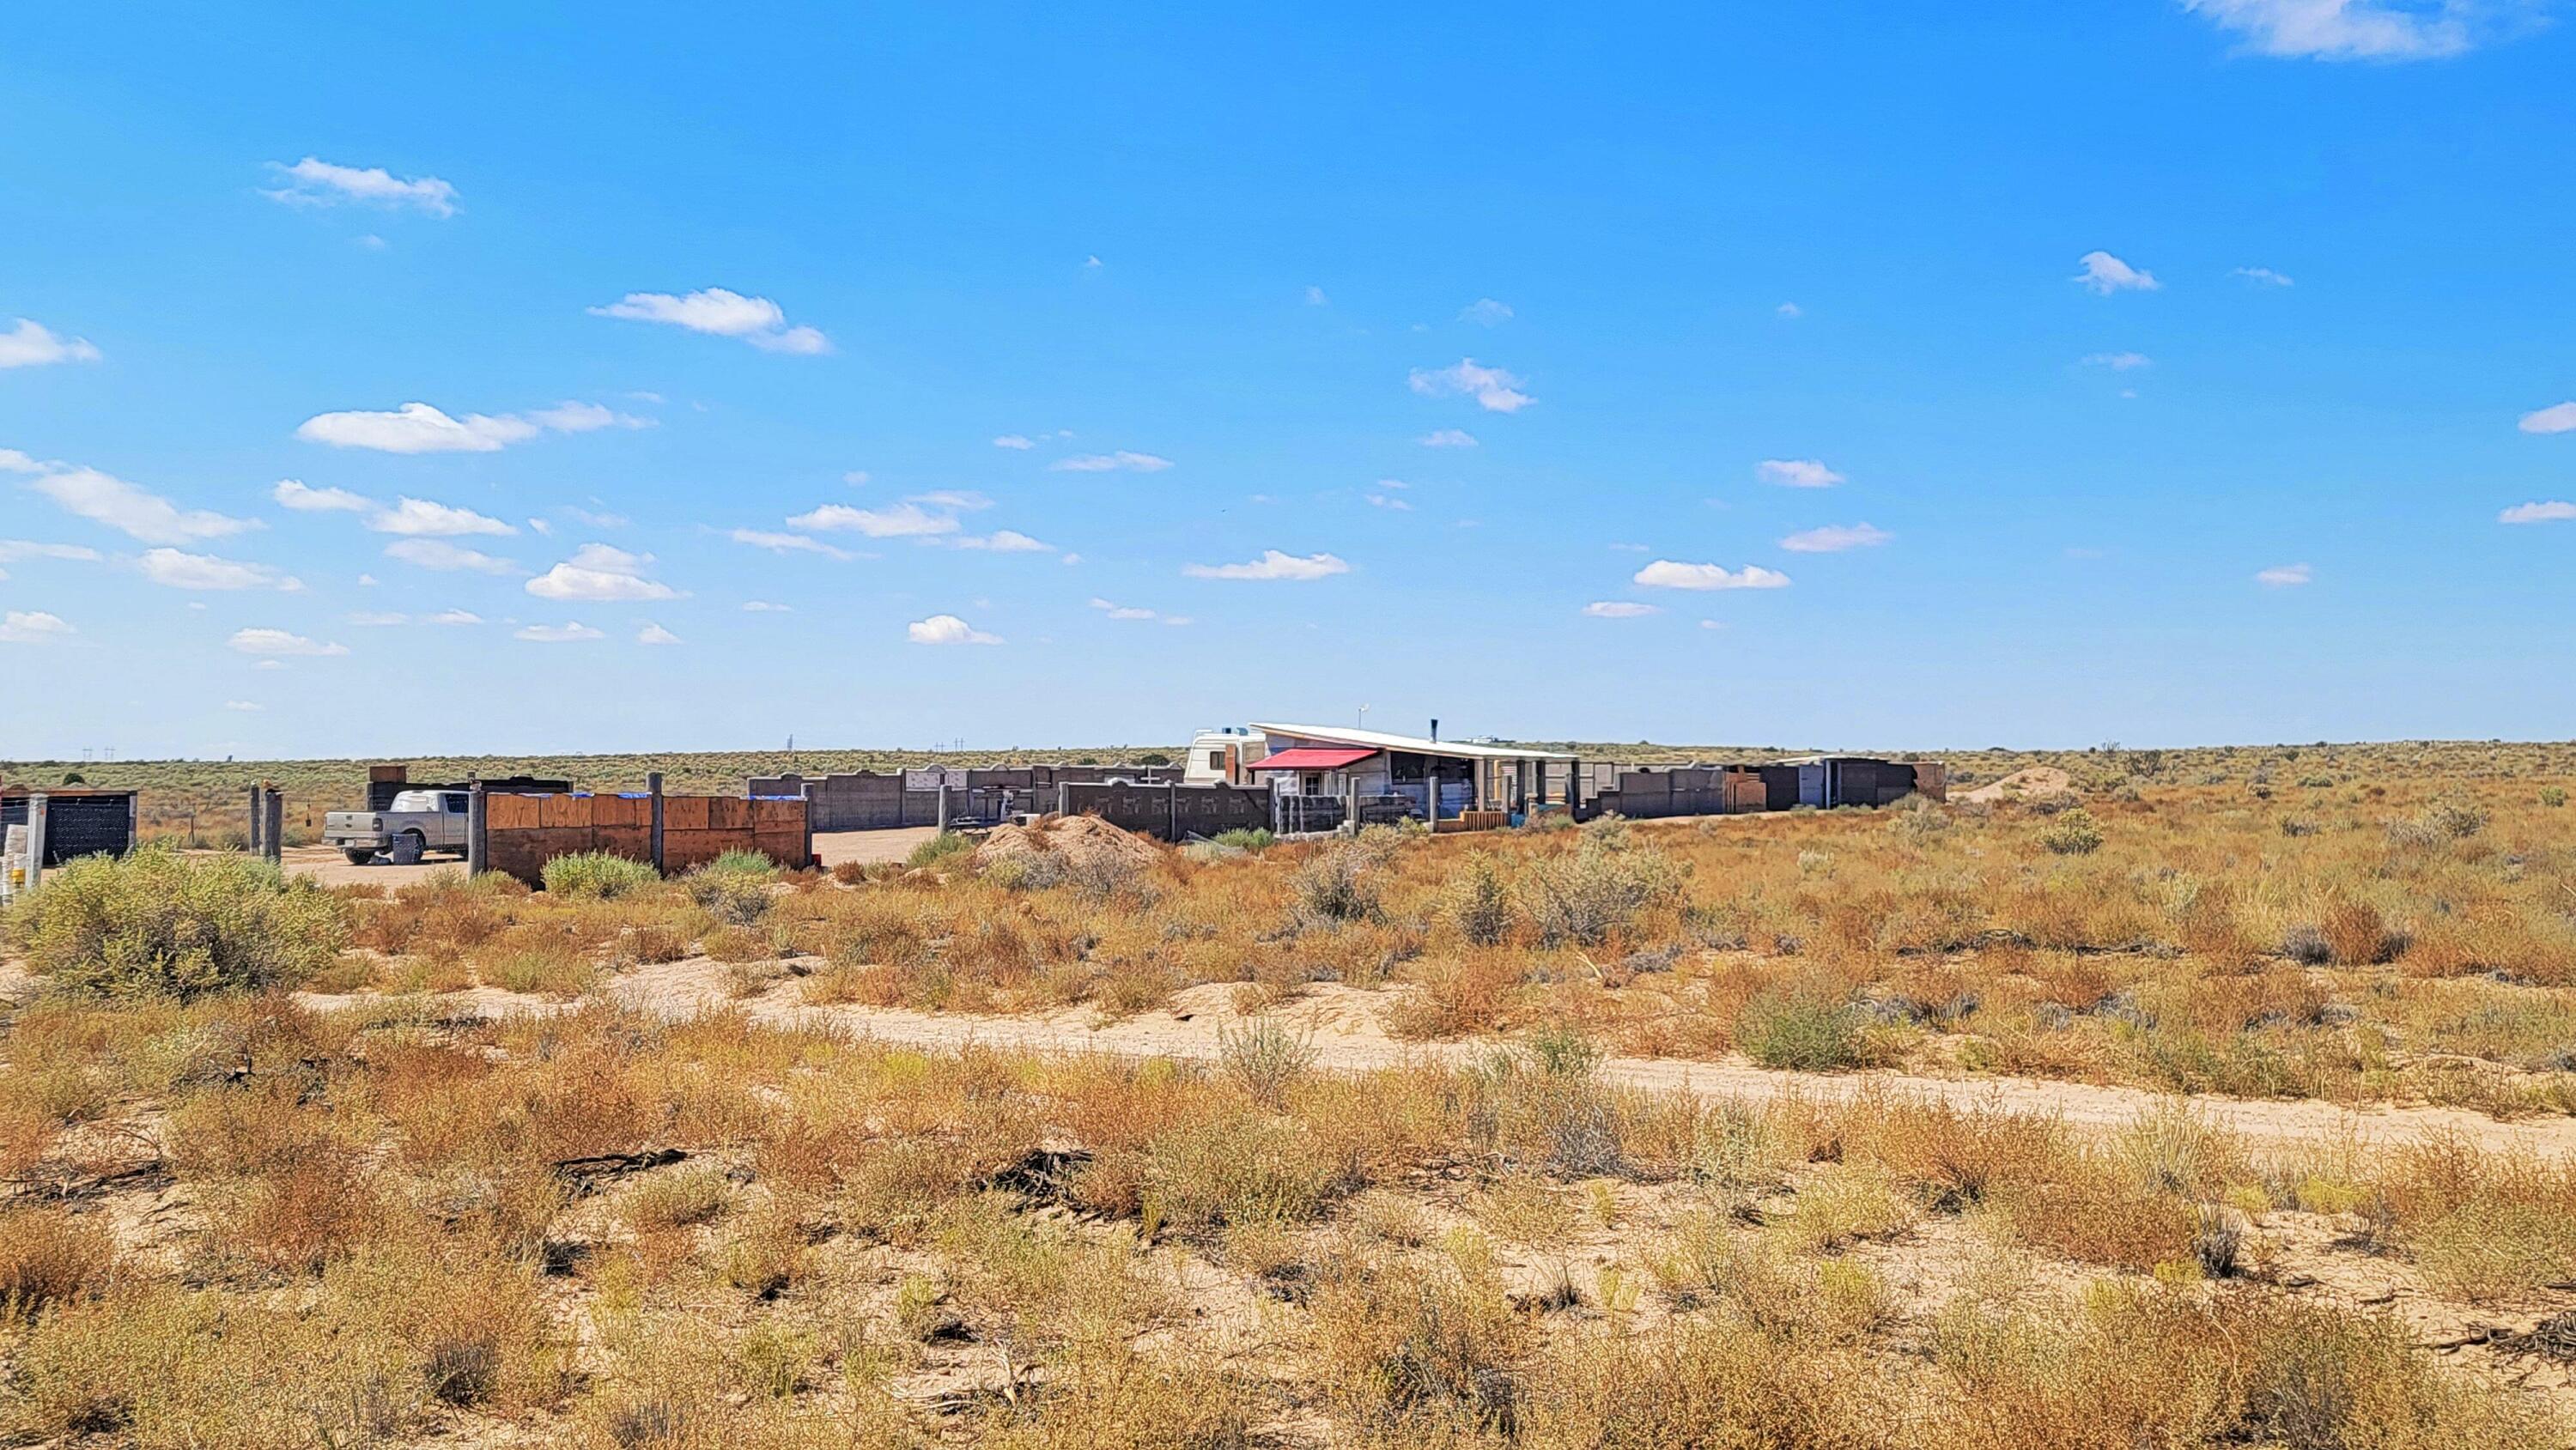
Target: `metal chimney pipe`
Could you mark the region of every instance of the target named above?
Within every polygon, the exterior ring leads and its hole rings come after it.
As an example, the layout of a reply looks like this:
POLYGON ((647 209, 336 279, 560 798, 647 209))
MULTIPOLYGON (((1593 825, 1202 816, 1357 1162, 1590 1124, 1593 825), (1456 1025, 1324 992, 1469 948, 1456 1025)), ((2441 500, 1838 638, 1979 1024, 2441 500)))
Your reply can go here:
POLYGON ((1433 717, 1430 722, 1429 739, 1437 743, 1439 722, 1437 717, 1433 717))

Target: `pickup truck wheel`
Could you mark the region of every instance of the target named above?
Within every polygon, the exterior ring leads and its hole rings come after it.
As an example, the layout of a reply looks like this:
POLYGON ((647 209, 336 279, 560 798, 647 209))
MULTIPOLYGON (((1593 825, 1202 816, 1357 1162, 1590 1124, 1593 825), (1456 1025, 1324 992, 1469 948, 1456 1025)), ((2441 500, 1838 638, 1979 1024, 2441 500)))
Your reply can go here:
POLYGON ((353 848, 344 848, 343 855, 352 866, 365 866, 372 862, 376 854, 372 849, 353 848))

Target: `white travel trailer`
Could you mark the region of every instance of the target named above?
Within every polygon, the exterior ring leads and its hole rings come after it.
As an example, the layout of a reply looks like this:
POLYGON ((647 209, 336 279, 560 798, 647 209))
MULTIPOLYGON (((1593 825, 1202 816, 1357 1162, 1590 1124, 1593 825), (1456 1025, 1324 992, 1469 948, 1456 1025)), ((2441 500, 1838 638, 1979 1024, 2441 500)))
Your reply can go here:
POLYGON ((1184 782, 1188 784, 1255 784, 1250 768, 1271 753, 1265 733, 1247 726, 1225 726, 1198 731, 1192 740, 1185 763, 1184 782))

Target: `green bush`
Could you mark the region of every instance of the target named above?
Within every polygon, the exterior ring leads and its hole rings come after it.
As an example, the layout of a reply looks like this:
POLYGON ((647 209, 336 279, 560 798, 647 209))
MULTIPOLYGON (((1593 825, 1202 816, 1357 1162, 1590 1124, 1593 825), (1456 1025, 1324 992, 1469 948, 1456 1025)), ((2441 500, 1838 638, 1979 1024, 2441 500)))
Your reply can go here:
POLYGON ((1816 989, 1795 987, 1769 990, 1754 997, 1747 1005, 1737 1025, 1737 1044, 1761 1066, 1804 1071, 1824 1071, 1863 1066, 1871 1059, 1863 1011, 1852 1003, 1836 1000, 1816 989))
POLYGON ((2081 806, 2061 813, 2039 836, 2040 844, 2050 852, 2062 855, 2090 854, 2103 844, 2103 835, 2092 817, 2081 806))
POLYGON ((931 867, 972 848, 972 843, 963 833, 944 831, 914 847, 907 859, 907 865, 916 868, 931 867))
POLYGON ((738 848, 725 851, 701 868, 705 871, 767 876, 776 871, 776 864, 766 854, 759 851, 738 848))
MULTIPOLYGON (((724 868, 722 856, 686 877, 690 898, 720 924, 746 927, 759 922, 770 905, 769 872, 724 868)), ((725 853, 749 855, 757 853, 725 853)))
POLYGON ((43 886, 12 911, 8 935, 24 952, 32 969, 68 989, 114 997, 198 997, 209 993, 291 986, 336 961, 349 933, 348 905, 309 881, 289 880, 266 862, 243 856, 192 858, 155 846, 122 858, 87 856, 47 875, 43 886))
POLYGON ((1545 946, 1598 946, 1634 927, 1645 911, 1679 902, 1688 867, 1638 839, 1617 817, 1602 817, 1582 828, 1580 843, 1572 853, 1532 863, 1523 877, 1522 898, 1545 946))
POLYGON ((588 852, 551 858, 543 867, 542 878, 546 891, 560 896, 614 899, 658 882, 658 874, 650 864, 602 852, 588 852))
POLYGON ((1267 848, 1276 842, 1272 832, 1266 828, 1256 828, 1250 829, 1236 828, 1218 834, 1212 839, 1217 845, 1257 852, 1267 848))

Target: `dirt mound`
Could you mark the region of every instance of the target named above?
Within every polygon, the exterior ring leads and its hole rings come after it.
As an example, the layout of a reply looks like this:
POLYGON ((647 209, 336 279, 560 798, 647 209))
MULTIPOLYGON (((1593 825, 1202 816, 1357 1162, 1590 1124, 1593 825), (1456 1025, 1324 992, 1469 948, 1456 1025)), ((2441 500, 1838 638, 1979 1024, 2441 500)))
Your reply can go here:
POLYGON ((1969 802, 1991 803, 2018 800, 2033 800, 2071 795, 2074 791, 2070 777, 2064 769, 2042 766, 2021 770, 1964 793, 1957 798, 1969 802))
POLYGON ((1159 847, 1146 837, 1126 831, 1091 816, 1047 816, 1030 826, 1006 825, 993 830, 975 850, 972 858, 979 871, 1009 860, 1033 861, 1045 857, 1064 869, 1083 869, 1096 865, 1140 869, 1154 865, 1159 858, 1159 847))

